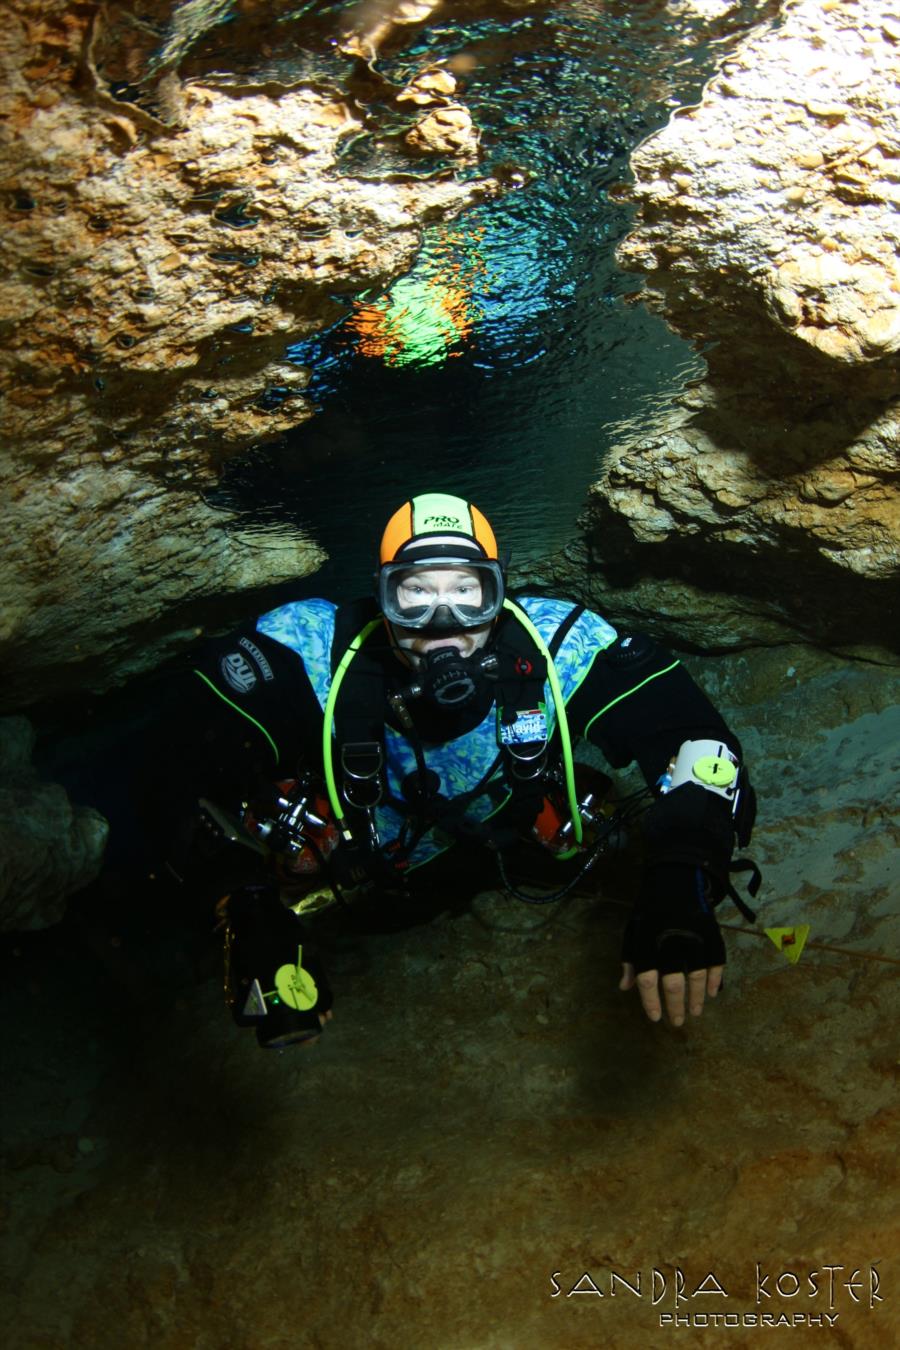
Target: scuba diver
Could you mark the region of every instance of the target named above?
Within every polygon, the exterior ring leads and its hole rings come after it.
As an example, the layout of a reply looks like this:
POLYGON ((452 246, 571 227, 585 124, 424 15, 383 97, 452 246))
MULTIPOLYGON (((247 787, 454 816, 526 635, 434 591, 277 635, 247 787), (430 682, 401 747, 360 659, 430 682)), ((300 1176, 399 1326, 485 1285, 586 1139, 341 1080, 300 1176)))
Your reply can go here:
POLYGON ((455 848, 489 850, 514 896, 540 903, 565 895, 608 845, 613 828, 639 808, 643 813, 644 870, 623 938, 621 989, 637 988, 646 1016, 680 1025, 720 991, 726 954, 713 908, 727 895, 752 919, 728 873, 752 868, 751 895, 760 881, 752 863, 731 861, 734 844, 748 843, 755 813, 754 796, 736 737, 678 660, 645 635, 619 633, 598 614, 569 600, 509 594, 494 532, 479 508, 454 495, 430 492, 406 502, 390 518, 381 540, 374 597, 339 606, 320 598, 286 603, 209 648, 195 673, 205 691, 207 722, 230 722, 231 799, 200 802, 209 824, 253 854, 261 872, 220 900, 218 910, 225 937, 226 996, 237 1024, 256 1027, 259 1045, 276 1048, 317 1037, 330 1016, 331 994, 313 941, 316 910, 337 902, 354 907, 370 895, 408 900, 433 860, 455 848), (574 879, 543 896, 523 894, 510 880, 503 860, 527 839, 576 869, 574 879), (647 788, 613 808, 604 800, 609 780, 573 761, 575 738, 592 743, 614 770, 637 761, 647 788))

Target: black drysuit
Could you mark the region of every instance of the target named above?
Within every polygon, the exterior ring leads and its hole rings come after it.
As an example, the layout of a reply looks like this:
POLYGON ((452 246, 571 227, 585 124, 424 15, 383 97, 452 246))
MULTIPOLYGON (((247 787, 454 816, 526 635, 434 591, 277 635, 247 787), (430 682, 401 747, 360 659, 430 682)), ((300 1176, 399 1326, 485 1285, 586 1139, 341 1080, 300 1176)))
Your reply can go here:
MULTIPOLYGON (((626 930, 623 956, 640 970, 691 970, 724 962, 724 949, 711 906, 725 894, 736 831, 743 845, 752 826, 753 793, 745 778, 740 795, 742 814, 736 823, 729 802, 693 782, 657 798, 644 819, 644 869, 634 911, 626 930)), ((299 766, 321 773, 323 711, 299 654, 252 626, 212 644, 196 669, 206 698, 204 718, 210 767, 217 766, 216 792, 239 799, 259 790, 259 784, 295 775, 299 766)), ((636 761, 649 787, 654 788, 684 741, 713 739, 741 757, 739 742, 681 663, 650 639, 639 635, 619 639, 598 654, 566 707, 573 742, 580 735, 598 747, 613 769, 636 761)), ((427 748, 465 735, 484 720, 496 693, 486 680, 470 706, 450 711, 418 698, 405 704, 428 763, 427 748)), ((411 679, 384 636, 376 632, 366 648, 370 674, 378 675, 382 720, 399 732, 403 730, 386 699, 411 679)), ((334 665, 372 612, 366 601, 339 610, 333 648, 334 665)), ((518 793, 497 816, 496 830, 508 821, 524 832, 540 807, 541 795, 518 793)), ((498 638, 515 647, 516 620, 505 612, 498 622, 498 638)), ((414 875, 427 884, 428 864, 414 875)), ((550 745, 559 759, 558 735, 550 745)))

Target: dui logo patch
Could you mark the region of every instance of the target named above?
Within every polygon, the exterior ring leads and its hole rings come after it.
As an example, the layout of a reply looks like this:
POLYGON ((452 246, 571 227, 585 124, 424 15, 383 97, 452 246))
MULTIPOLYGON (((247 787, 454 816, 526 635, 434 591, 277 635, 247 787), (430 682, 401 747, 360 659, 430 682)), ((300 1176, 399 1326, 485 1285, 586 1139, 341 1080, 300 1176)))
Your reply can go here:
POLYGON ((246 657, 238 650, 224 657, 220 663, 220 670, 225 680, 236 692, 244 694, 250 691, 258 682, 258 677, 246 657))

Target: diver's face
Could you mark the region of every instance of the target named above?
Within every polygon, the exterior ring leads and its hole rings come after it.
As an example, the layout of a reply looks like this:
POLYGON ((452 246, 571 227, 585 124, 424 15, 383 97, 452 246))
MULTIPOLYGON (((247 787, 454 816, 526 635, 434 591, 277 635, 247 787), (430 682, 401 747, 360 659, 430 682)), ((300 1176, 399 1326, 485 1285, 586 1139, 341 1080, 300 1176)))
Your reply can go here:
MULTIPOLYGON (((400 581, 397 590, 397 603, 400 608, 420 609, 424 606, 454 605, 479 606, 482 600, 482 582, 476 570, 462 566, 413 569, 400 581)), ((464 628, 438 636, 427 636, 414 628, 405 628, 397 624, 390 625, 397 646, 416 663, 416 659, 442 647, 453 647, 467 657, 486 644, 493 624, 489 622, 473 628, 464 628)))

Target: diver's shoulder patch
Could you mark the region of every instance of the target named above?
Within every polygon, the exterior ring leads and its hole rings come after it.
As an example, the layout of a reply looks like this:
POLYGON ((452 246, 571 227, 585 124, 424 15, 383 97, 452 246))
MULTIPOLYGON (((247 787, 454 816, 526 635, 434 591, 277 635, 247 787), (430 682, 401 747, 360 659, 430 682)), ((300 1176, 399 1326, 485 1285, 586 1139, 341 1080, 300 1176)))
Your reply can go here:
POLYGON ((232 651, 220 658, 219 669, 221 676, 233 691, 242 694, 250 692, 258 682, 258 677, 250 663, 241 651, 232 651))

